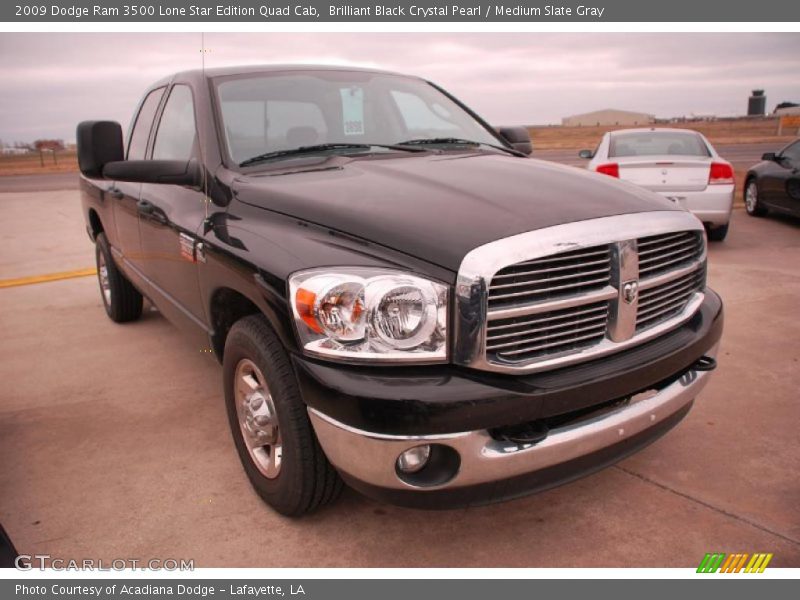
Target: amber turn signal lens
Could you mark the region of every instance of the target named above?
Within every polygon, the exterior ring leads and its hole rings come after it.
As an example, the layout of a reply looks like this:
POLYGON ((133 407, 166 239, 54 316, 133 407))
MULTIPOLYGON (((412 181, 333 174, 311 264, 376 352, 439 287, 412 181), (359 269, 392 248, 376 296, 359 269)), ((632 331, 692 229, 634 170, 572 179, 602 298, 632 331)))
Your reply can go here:
POLYGON ((304 288, 299 288, 296 293, 295 302, 298 314, 307 326, 313 331, 317 333, 322 333, 322 329, 314 314, 314 307, 316 300, 316 294, 304 288))

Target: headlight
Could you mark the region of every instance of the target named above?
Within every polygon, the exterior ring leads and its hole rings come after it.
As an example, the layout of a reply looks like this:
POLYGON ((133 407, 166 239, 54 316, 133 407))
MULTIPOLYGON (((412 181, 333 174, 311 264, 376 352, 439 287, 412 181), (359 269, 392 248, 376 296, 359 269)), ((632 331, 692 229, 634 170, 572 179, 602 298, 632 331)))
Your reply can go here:
POLYGON ((418 362, 441 362, 447 359, 447 317, 448 287, 430 280, 402 272, 380 269, 347 267, 314 269, 295 273, 289 277, 290 300, 301 344, 308 354, 355 361, 418 362))

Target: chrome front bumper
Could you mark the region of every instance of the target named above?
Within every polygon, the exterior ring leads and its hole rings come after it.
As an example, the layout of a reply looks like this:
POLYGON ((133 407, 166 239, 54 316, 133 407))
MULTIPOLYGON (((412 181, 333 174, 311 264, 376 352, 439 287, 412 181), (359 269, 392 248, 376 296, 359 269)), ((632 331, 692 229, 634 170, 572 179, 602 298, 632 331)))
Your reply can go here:
MULTIPOLYGON (((535 444, 518 444, 496 440, 485 430, 426 436, 393 436, 373 433, 352 428, 328 417, 319 411, 309 408, 309 415, 320 444, 331 463, 346 477, 376 488, 424 492, 463 488, 507 479, 553 467, 590 455, 654 428, 687 407, 707 384, 710 373, 689 368, 674 382, 660 389, 649 390, 632 398, 630 403, 592 418, 551 430, 544 440, 535 444), (460 457, 460 467, 448 481, 435 485, 413 485, 397 476, 396 461, 401 452, 422 444, 439 444, 454 449, 460 457)), ((712 357, 716 356, 717 345, 706 354, 712 357)))

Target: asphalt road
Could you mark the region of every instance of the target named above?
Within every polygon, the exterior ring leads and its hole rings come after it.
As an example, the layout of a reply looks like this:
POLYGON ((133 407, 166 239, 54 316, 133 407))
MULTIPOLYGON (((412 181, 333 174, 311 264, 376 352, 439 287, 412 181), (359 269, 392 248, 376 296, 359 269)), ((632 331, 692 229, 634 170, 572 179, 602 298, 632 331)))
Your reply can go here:
MULTIPOLYGON (((105 317, 94 276, 0 290, 0 458, 0 519, 20 552, 69 559, 194 559, 197 567, 262 567, 601 566, 697 566, 706 552, 774 552, 773 566, 800 566, 798 395, 800 384, 800 324, 796 309, 800 290, 800 220, 777 218, 754 219, 737 209, 727 242, 710 246, 709 283, 722 295, 726 306, 726 328, 716 374, 685 420, 666 436, 637 455, 592 476, 531 497, 487 507, 439 512, 414 511, 380 504, 347 490, 337 504, 301 521, 279 517, 259 500, 242 472, 228 429, 222 396, 220 367, 156 312, 149 310, 139 322, 118 326, 105 317)), ((82 268, 93 264, 93 249, 84 232, 77 190, 54 192, 2 194, 0 279, 82 268)))

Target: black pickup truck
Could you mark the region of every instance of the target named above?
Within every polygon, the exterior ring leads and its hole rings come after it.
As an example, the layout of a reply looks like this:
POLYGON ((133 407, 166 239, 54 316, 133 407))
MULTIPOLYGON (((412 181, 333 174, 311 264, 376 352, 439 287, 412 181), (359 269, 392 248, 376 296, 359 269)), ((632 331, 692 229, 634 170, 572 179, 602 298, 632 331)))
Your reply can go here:
POLYGON ((443 89, 423 79, 374 70, 303 66, 270 66, 182 72, 151 85, 137 109, 125 145, 120 124, 106 121, 83 122, 77 128, 83 212, 96 252, 100 289, 108 317, 119 323, 138 319, 145 296, 160 312, 214 352, 222 365, 224 395, 236 449, 251 483, 266 502, 285 515, 300 515, 336 498, 344 482, 370 496, 403 505, 436 508, 481 504, 545 489, 601 468, 647 445, 682 419, 709 378, 723 325, 721 300, 706 285, 706 242, 702 223, 661 196, 603 176, 531 159, 531 141, 524 128, 493 128, 443 89))

